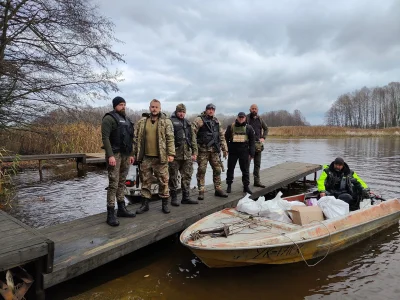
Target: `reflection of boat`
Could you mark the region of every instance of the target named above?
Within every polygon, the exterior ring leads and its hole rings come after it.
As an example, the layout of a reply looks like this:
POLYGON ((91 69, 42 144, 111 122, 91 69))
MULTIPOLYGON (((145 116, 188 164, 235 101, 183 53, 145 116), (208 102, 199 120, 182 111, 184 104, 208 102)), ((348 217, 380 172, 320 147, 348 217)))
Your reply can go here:
MULTIPOLYGON (((186 229, 180 236, 181 243, 186 246, 209 267, 231 267, 258 264, 281 264, 292 263, 319 257, 323 257, 329 253, 343 249, 364 239, 392 225, 397 224, 400 216, 400 199, 391 199, 364 209, 355 211, 345 216, 312 223, 303 226, 275 221, 260 217, 255 217, 239 212, 234 208, 228 208, 210 215, 200 220, 186 229)), ((305 194, 284 198, 289 201, 294 200, 305 201, 305 194)))

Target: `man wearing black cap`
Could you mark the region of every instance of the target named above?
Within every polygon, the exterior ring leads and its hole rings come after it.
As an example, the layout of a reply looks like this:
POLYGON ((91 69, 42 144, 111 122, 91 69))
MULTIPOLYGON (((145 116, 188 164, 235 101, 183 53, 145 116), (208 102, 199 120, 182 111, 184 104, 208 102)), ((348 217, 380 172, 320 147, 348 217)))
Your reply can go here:
POLYGON ((134 213, 128 211, 125 206, 124 195, 125 182, 129 167, 134 161, 133 152, 133 124, 125 114, 126 102, 122 97, 116 96, 112 102, 114 110, 108 113, 103 117, 101 127, 103 147, 105 150, 106 160, 108 172, 109 184, 107 191, 107 223, 111 226, 118 226, 119 222, 116 218, 114 208, 116 198, 118 207, 117 217, 135 217, 134 213))
POLYGON ((366 183, 352 170, 349 167, 342 157, 338 157, 329 165, 325 165, 321 174, 317 182, 318 190, 321 197, 328 195, 344 201, 349 204, 350 212, 359 209, 359 202, 362 196, 369 198, 369 189, 366 183))
POLYGON ((226 144, 222 128, 218 119, 214 116, 216 108, 214 104, 211 103, 206 106, 206 110, 195 119, 193 123, 194 129, 194 133, 196 134, 198 147, 198 154, 197 161, 198 165, 197 176, 197 180, 199 193, 198 200, 204 200, 205 175, 208 161, 213 168, 213 179, 215 191, 215 196, 222 197, 229 197, 221 188, 221 166, 222 164, 220 156, 221 150, 225 159, 228 153, 226 144))
POLYGON ((228 166, 226 182, 227 184, 227 193, 231 193, 231 187, 234 177, 234 170, 237 162, 239 159, 239 164, 242 174, 243 192, 250 194, 253 192, 249 189, 250 180, 249 175, 249 168, 250 160, 254 158, 255 152, 255 134, 253 129, 246 121, 246 114, 243 112, 239 112, 237 118, 233 124, 229 125, 225 133, 225 139, 227 143, 229 152, 228 159, 228 166))

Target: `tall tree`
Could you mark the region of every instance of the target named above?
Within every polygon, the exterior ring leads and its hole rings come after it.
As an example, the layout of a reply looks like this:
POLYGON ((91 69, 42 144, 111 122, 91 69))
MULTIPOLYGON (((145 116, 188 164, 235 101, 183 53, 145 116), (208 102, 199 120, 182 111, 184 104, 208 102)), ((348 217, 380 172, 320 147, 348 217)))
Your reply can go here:
POLYGON ((113 23, 105 17, 100 15, 97 8, 88 0, 0 0, 0 128, 27 124, 32 120, 58 107, 73 108, 85 103, 89 100, 105 97, 108 92, 118 90, 117 83, 121 75, 118 71, 112 72, 108 69, 108 65, 113 62, 123 62, 122 55, 112 50, 111 43, 118 42, 113 35, 113 23))

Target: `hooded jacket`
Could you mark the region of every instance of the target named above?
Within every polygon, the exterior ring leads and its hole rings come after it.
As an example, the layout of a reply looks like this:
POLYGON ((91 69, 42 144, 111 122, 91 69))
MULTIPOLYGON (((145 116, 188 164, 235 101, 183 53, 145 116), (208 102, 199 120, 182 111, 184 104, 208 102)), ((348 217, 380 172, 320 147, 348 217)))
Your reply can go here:
MULTIPOLYGON (((164 113, 160 113, 158 118, 157 133, 157 145, 159 157, 161 163, 168 163, 168 156, 175 156, 175 150, 174 137, 173 126, 171 121, 164 113)), ((135 157, 138 162, 142 162, 144 157, 145 139, 145 128, 147 119, 151 117, 151 113, 143 113, 141 119, 137 123, 135 127, 134 134, 134 145, 133 152, 135 157)))
POLYGON ((334 161, 329 165, 324 165, 322 173, 317 181, 318 190, 321 194, 321 192, 327 192, 332 194, 337 193, 341 193, 345 192, 353 194, 353 189, 354 183, 352 183, 352 179, 355 179, 358 184, 364 189, 368 188, 367 184, 358 176, 356 172, 352 171, 346 163, 344 163, 343 169, 339 172, 334 169, 334 161))

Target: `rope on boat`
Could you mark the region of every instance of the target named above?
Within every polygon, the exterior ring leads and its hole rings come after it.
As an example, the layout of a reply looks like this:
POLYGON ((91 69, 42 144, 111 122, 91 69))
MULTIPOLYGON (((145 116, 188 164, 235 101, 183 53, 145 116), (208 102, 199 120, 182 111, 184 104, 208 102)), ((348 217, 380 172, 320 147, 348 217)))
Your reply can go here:
POLYGON ((327 251, 325 255, 319 260, 315 263, 313 264, 309 264, 304 257, 300 247, 299 248, 298 244, 294 241, 288 236, 283 233, 281 235, 289 239, 297 248, 303 260, 308 267, 313 267, 315 266, 324 260, 328 255, 330 251, 332 245, 331 234, 328 228, 325 224, 320 221, 315 220, 310 223, 317 222, 321 224, 327 229, 329 236, 329 246, 327 251))
POLYGON ((243 220, 235 222, 228 225, 222 222, 220 222, 224 225, 220 227, 206 228, 202 230, 198 230, 194 231, 189 235, 189 239, 196 240, 200 240, 208 235, 210 238, 221 237, 227 237, 231 235, 240 233, 244 228, 250 228, 257 232, 245 234, 254 234, 260 232, 265 232, 267 231, 276 236, 280 235, 285 237, 289 239, 297 248, 303 260, 308 267, 313 267, 320 263, 327 257, 330 252, 332 245, 332 239, 331 234, 327 226, 323 222, 315 220, 310 223, 317 222, 323 225, 327 230, 329 237, 329 246, 327 251, 325 255, 319 260, 313 264, 309 264, 305 258, 298 244, 292 239, 284 233, 277 234, 271 232, 272 224, 266 225, 256 219, 252 216, 245 218, 239 216, 237 217, 243 220), (255 228, 251 228, 252 224, 253 225, 266 227, 266 230, 258 230, 255 228), (233 228, 229 228, 232 226, 233 228), (233 226, 237 226, 236 228, 233 226))

